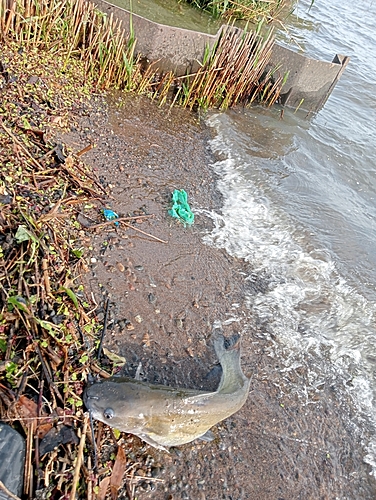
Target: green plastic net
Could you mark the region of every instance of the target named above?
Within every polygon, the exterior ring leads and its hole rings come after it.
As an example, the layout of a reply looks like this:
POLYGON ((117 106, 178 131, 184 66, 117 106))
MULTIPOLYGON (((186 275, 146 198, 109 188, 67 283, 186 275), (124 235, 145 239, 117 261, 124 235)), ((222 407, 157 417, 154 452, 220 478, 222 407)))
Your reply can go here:
POLYGON ((190 208, 187 200, 188 198, 187 194, 184 189, 180 190, 175 189, 172 195, 172 202, 173 204, 171 210, 169 210, 169 214, 173 217, 177 218, 185 224, 192 225, 194 222, 194 215, 190 208))

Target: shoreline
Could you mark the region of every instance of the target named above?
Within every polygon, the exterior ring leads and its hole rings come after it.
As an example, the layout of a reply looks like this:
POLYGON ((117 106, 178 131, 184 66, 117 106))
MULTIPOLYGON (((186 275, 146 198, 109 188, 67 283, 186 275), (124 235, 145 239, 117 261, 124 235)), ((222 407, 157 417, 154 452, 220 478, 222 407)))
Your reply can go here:
MULTIPOLYGON (((86 157, 104 183, 111 185, 111 209, 120 214, 144 212, 155 216, 140 225, 143 230, 169 242, 164 245, 128 230, 97 231, 92 240, 94 263, 84 281, 98 304, 103 303, 103 290, 110 300, 110 318, 114 327, 107 332, 105 344, 110 351, 126 359, 124 373, 133 377, 140 364, 142 379, 153 383, 209 390, 215 390, 219 378, 214 351, 210 340, 211 324, 218 319, 223 322, 225 335, 242 333, 243 350, 242 365, 245 373, 253 373, 251 393, 245 406, 237 413, 213 429, 217 439, 212 443, 194 442, 172 451, 170 455, 152 449, 133 436, 127 435, 120 441, 134 458, 141 462, 140 473, 150 474, 156 463, 163 485, 142 480, 135 493, 139 499, 192 498, 218 499, 221 494, 228 498, 268 500, 272 498, 325 498, 372 499, 374 489, 373 479, 368 477, 357 437, 351 434, 351 408, 345 409, 330 390, 318 395, 315 405, 304 406, 294 391, 294 384, 302 381, 291 378, 287 381, 279 370, 279 362, 268 355, 268 343, 259 335, 244 301, 250 286, 243 277, 251 272, 250 265, 202 242, 202 235, 210 230, 211 220, 200 213, 191 228, 185 228, 167 214, 173 188, 186 189, 193 212, 197 208, 220 212, 221 197, 216 188, 216 176, 211 165, 215 160, 210 151, 209 142, 212 132, 198 122, 192 113, 177 108, 167 112, 144 98, 130 96, 115 107, 113 98, 109 98, 108 116, 97 113, 82 126, 89 131, 70 139, 79 150, 89 135, 98 144, 86 157)), ((251 285, 252 293, 261 293, 267 283, 257 279, 251 285)), ((102 317, 103 306, 97 310, 102 317)))
MULTIPOLYGON (((36 219, 35 230, 42 240, 45 226, 50 239, 60 223, 66 232, 53 248, 45 247, 43 257, 50 258, 47 272, 24 275, 17 295, 28 298, 25 320, 52 327, 63 336, 57 339, 40 327, 37 338, 22 351, 30 363, 37 345, 41 347, 57 383, 68 387, 68 394, 43 387, 43 375, 27 374, 28 387, 17 386, 17 393, 35 405, 28 419, 45 422, 60 433, 63 421, 71 436, 81 429, 84 418, 79 399, 96 354, 96 347, 104 321, 106 299, 110 299, 109 320, 104 346, 119 358, 111 361, 107 355, 101 358, 101 367, 111 372, 118 361, 125 358, 124 372, 133 376, 138 369, 143 380, 175 386, 215 390, 220 376, 210 337, 213 321, 222 320, 226 337, 241 332, 243 344, 242 367, 246 374, 253 374, 251 393, 243 409, 213 429, 216 439, 211 443, 194 442, 167 453, 155 451, 131 435, 119 435, 100 424, 96 425, 100 456, 98 475, 92 471, 92 445, 89 433, 79 487, 98 487, 102 493, 110 478, 119 448, 124 449, 127 460, 125 476, 119 495, 158 500, 188 498, 210 499, 226 498, 266 500, 273 498, 324 498, 371 499, 376 488, 351 425, 352 408, 328 387, 318 394, 314 405, 303 405, 294 388, 308 378, 304 371, 285 377, 278 360, 267 354, 269 345, 253 321, 244 297, 263 292, 269 283, 257 276, 253 281, 244 279, 253 273, 251 265, 203 242, 201 237, 211 229, 211 221, 202 210, 221 212, 222 195, 218 192, 210 147, 211 131, 186 109, 159 108, 146 98, 116 94, 93 96, 91 101, 80 100, 65 79, 59 85, 69 92, 69 107, 55 88, 53 112, 39 100, 32 117, 34 123, 32 150, 43 173, 40 179, 34 160, 16 147, 29 137, 16 122, 16 141, 8 134, 17 164, 26 170, 34 163, 33 175, 22 184, 21 197, 16 179, 11 186, 15 197, 2 192, 9 251, 29 252, 31 235, 23 247, 13 240, 19 223, 10 226, 19 200, 36 219), (168 215, 172 191, 176 188, 187 190, 192 211, 199 209, 193 227, 184 227, 168 215), (127 228, 105 225, 90 229, 86 226, 100 222, 105 205, 122 216, 154 215, 127 228), (63 143, 73 150, 66 155, 77 169, 71 172, 69 192, 64 187, 64 164, 57 157, 42 166, 40 147, 50 155, 63 151, 63 143), (48 306, 40 311, 27 294, 28 286, 41 291, 41 303, 48 306), (90 170, 84 181, 78 173, 83 168, 76 158, 90 145, 96 145, 82 156, 90 170), (68 266, 69 274, 59 271, 63 257, 68 266), (82 291, 76 280, 80 273, 86 286, 82 291), (107 197, 95 196, 94 173, 96 185, 107 197), (38 398, 44 398, 42 408, 37 407, 38 398), (77 303, 82 306, 77 320, 77 303), (167 244, 150 238, 149 233, 167 244)), ((40 461, 30 459, 30 478, 36 469, 43 476, 51 459, 62 480, 61 495, 71 491, 77 441, 47 451, 40 461)), ((33 74, 5 83, 8 92, 24 81, 28 90, 40 87, 47 93, 49 79, 33 74)), ((1 340, 21 342, 27 336, 20 330, 2 333, 1 340)), ((24 433, 33 451, 33 428, 25 426, 24 433)), ((15 379, 3 377, 10 394, 15 379)), ((39 481, 39 493, 49 487, 39 481)), ((20 94, 20 117, 25 107, 20 94)), ((12 302, 24 314, 19 300, 12 302)), ((17 262, 16 253, 6 264, 17 262)), ((33 93, 27 94, 28 110, 33 93)), ((9 166, 4 176, 14 173, 9 166)), ((4 311, 9 310, 3 295, 4 311)), ((17 363, 27 365, 21 356, 17 363)), ((24 421, 16 415, 12 421, 24 421)))

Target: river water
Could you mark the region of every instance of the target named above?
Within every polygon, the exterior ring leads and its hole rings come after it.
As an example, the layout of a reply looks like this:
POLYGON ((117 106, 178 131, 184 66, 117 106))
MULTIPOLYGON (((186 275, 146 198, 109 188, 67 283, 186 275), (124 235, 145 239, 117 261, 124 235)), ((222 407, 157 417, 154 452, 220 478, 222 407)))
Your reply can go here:
POLYGON ((251 262, 256 271, 270 277, 271 284, 267 292, 248 298, 253 319, 263 326, 265 335, 273 339, 273 356, 280 356, 286 372, 304 365, 310 372, 310 385, 301 389, 302 398, 310 402, 310 393, 330 382, 338 393, 350 397, 357 410, 356 424, 365 450, 364 461, 371 465, 376 476, 376 268, 376 173, 375 169, 376 101, 376 60, 373 56, 376 36, 373 24, 376 17, 376 1, 366 1, 356 4, 349 0, 333 0, 329 3, 317 1, 310 10, 310 1, 300 1, 298 9, 286 22, 287 32, 280 30, 277 36, 280 42, 297 44, 308 55, 330 61, 336 53, 351 56, 351 61, 322 111, 308 121, 303 114, 286 110, 282 121, 278 109, 253 108, 211 114, 207 121, 219 133, 212 143, 213 149, 228 158, 215 164, 225 202, 222 216, 212 214, 217 228, 205 238, 210 243, 226 248, 228 252, 251 262))
MULTIPOLYGON (((206 122, 218 132, 211 148, 226 158, 213 165, 220 178, 219 187, 225 197, 222 214, 210 213, 216 228, 204 238, 210 244, 226 248, 229 253, 250 262, 254 271, 268 277, 269 287, 266 292, 247 297, 249 309, 260 330, 273 344, 269 355, 280 357, 286 372, 303 365, 309 372, 309 385, 300 388, 302 401, 309 405, 315 392, 329 383, 341 398, 350 398, 356 409, 355 424, 364 447, 364 461, 370 465, 376 478, 376 254, 374 247, 376 236, 376 150, 374 138, 376 134, 375 30, 376 0, 367 0, 357 3, 348 0, 316 1, 310 10, 310 0, 300 0, 297 10, 285 21, 286 30, 280 29, 276 35, 279 42, 293 46, 310 56, 330 61, 336 53, 351 56, 351 61, 324 107, 317 115, 307 120, 304 113, 285 110, 283 121, 277 108, 267 109, 259 107, 209 114, 206 122)), ((174 21, 169 18, 167 23, 216 32, 216 26, 196 14, 179 13, 171 0, 174 21)), ((157 0, 153 11, 163 16, 156 21, 163 22, 166 16, 157 0)), ((132 5, 136 12, 143 0, 132 5)), ((127 7, 121 0, 117 4, 127 7)))

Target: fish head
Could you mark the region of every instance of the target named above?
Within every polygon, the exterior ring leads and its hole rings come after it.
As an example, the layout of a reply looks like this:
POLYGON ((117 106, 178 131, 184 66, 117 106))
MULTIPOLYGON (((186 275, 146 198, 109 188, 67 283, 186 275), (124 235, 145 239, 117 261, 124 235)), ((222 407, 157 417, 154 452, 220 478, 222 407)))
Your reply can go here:
POLYGON ((91 414, 92 418, 103 422, 110 426, 132 433, 136 433, 141 428, 145 420, 143 411, 144 403, 137 383, 121 379, 122 383, 110 380, 106 380, 92 384, 86 388, 84 396, 84 401, 87 408, 91 414))

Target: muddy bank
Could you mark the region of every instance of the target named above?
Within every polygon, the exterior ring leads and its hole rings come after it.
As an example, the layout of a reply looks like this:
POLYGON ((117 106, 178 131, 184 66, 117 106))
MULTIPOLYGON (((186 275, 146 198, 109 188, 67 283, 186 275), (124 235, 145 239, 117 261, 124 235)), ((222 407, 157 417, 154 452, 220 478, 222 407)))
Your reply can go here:
MULTIPOLYGON (((279 368, 278 360, 268 356, 268 345, 246 308, 245 297, 262 293, 269 287, 267 277, 254 276, 253 280, 245 280, 252 272, 251 266, 201 242, 202 237, 211 227, 210 219, 198 209, 220 211, 221 201, 215 186, 216 178, 210 165, 213 161, 208 144, 210 133, 194 116, 183 110, 159 109, 145 99, 131 98, 120 102, 116 96, 107 105, 93 106, 64 139, 76 152, 93 142, 97 146, 85 155, 86 162, 92 165, 109 195, 108 206, 120 215, 154 214, 151 218, 136 227, 166 242, 161 242, 133 230, 113 227, 101 228, 94 234, 87 232, 92 250, 87 258, 89 270, 84 278, 88 296, 98 304, 97 318, 103 322, 105 298, 110 298, 110 322, 104 346, 127 359, 124 372, 133 376, 140 365, 143 380, 171 385, 212 390, 216 388, 220 375, 210 338, 211 326, 215 320, 223 321, 225 334, 241 333, 243 337, 242 365, 245 372, 253 375, 250 396, 242 410, 213 429, 217 439, 211 443, 194 442, 167 453, 154 450, 135 437, 123 435, 120 442, 125 448, 138 480, 134 494, 140 499, 315 499, 374 499, 375 486, 362 460, 363 452, 351 427, 351 408, 340 402, 328 384, 318 392, 314 404, 304 405, 297 395, 297 388, 309 383, 305 371, 286 376, 279 368), (186 228, 167 215, 171 194, 174 188, 185 189, 196 217, 194 226, 186 228)), ((100 450, 100 460, 105 461, 114 449, 113 436, 107 430, 109 443, 100 450)), ((127 498, 132 492, 128 483, 119 497, 127 498)), ((98 203, 92 213, 101 208, 98 203)))

